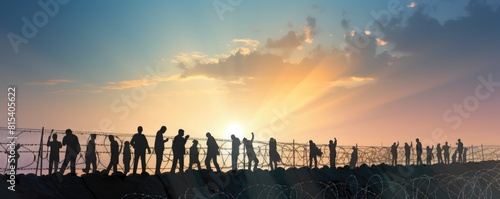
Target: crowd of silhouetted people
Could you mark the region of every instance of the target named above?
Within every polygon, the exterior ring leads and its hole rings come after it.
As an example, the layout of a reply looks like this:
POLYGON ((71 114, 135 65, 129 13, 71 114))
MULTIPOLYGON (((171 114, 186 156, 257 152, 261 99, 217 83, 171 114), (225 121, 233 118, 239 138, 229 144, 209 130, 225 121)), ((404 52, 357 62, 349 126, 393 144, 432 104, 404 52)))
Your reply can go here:
MULTIPOLYGON (((146 173, 146 150, 150 155, 151 151, 148 141, 143 133, 143 129, 140 125, 130 141, 125 141, 123 146, 119 146, 113 135, 108 135, 110 150, 110 159, 107 168, 101 172, 107 174, 112 171, 113 174, 118 173, 117 169, 119 162, 119 155, 122 154, 122 160, 124 167, 123 173, 126 175, 130 170, 130 163, 132 159, 130 145, 134 150, 133 165, 132 174, 136 174, 139 160, 141 161, 142 173, 146 173)), ((58 139, 57 134, 51 134, 47 142, 47 146, 50 150, 49 161, 49 175, 54 173, 64 174, 69 163, 71 174, 76 175, 75 166, 77 158, 81 151, 80 144, 77 136, 73 134, 72 129, 67 129, 61 143, 58 139), (66 146, 65 156, 63 162, 58 172, 60 148, 66 146)), ((234 135, 230 135, 232 144, 231 155, 232 171, 238 171, 238 158, 240 154, 240 145, 243 144, 247 158, 248 170, 255 170, 258 168, 259 160, 253 146, 254 134, 252 131, 250 140, 244 137, 242 141, 234 135)), ((458 138, 456 150, 453 153, 450 160, 450 150, 451 148, 447 142, 442 146, 438 143, 436 147, 437 164, 463 163, 467 163, 467 148, 464 148, 463 143, 458 138)), ((184 158, 186 154, 186 144, 190 136, 184 134, 184 129, 179 129, 177 134, 172 141, 172 146, 173 160, 170 172, 174 173, 178 167, 180 173, 184 173, 184 158)), ((217 161, 220 152, 220 147, 210 132, 206 133, 207 141, 207 151, 205 161, 205 169, 212 171, 212 163, 218 173, 222 171, 217 161)), ((156 156, 155 174, 160 174, 165 150, 165 143, 169 141, 169 138, 164 139, 164 134, 168 127, 162 126, 157 132, 153 149, 156 156)), ((97 172, 96 142, 95 144, 96 134, 91 134, 84 154, 86 167, 82 170, 85 174, 97 172)), ((282 157, 278 152, 276 139, 270 137, 269 144, 269 166, 271 170, 277 169, 282 157)), ((189 149, 189 170, 193 169, 193 165, 197 164, 197 169, 201 171, 201 164, 199 158, 198 140, 192 140, 192 145, 189 149)), ((321 150, 311 139, 309 142, 309 168, 318 168, 318 162, 317 157, 324 155, 321 150)), ((335 137, 334 140, 330 140, 328 146, 330 168, 336 168, 337 149, 337 140, 335 137)), ((416 155, 416 165, 423 165, 422 155, 423 155, 423 145, 417 137, 415 145, 416 155)), ((392 158, 391 165, 398 165, 398 152, 399 142, 394 142, 389 149, 392 158)), ((349 168, 355 168, 358 160, 358 145, 352 146, 352 151, 349 163, 349 168)), ((413 147, 413 142, 404 144, 405 165, 410 165, 411 161, 411 150, 413 147)), ((431 165, 434 158, 434 145, 430 146, 426 146, 426 164, 431 165)), ((19 158, 18 150, 20 146, 16 145, 16 159, 19 158)))

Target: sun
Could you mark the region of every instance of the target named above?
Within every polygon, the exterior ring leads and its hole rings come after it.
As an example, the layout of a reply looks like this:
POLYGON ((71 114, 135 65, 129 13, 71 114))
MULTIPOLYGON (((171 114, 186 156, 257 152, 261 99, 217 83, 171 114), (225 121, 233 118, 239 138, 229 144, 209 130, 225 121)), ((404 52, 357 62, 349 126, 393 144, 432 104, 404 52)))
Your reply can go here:
POLYGON ((242 139, 244 135, 243 129, 241 125, 237 124, 230 124, 226 129, 225 137, 227 138, 231 138, 229 137, 234 134, 237 138, 242 139))

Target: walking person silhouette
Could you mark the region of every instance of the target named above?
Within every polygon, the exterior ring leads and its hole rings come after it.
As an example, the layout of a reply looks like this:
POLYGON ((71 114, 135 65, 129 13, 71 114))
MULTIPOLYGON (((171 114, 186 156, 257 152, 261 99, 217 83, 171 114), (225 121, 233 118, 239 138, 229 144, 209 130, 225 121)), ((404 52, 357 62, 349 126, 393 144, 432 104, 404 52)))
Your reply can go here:
POLYGON ((186 152, 185 145, 187 141, 190 136, 188 135, 184 137, 184 132, 183 128, 178 130, 178 135, 174 137, 174 139, 172 143, 172 149, 174 156, 172 167, 170 172, 175 174, 175 170, 177 166, 178 161, 179 163, 179 169, 180 173, 183 173, 184 169, 184 156, 186 152))
POLYGON ((193 164, 197 164, 198 168, 198 170, 201 170, 201 165, 199 159, 199 151, 197 145, 198 145, 198 141, 197 140, 193 140, 192 142, 193 144, 190 148, 189 158, 190 156, 189 168, 187 169, 192 170, 192 168, 193 164))
POLYGON ((406 158, 405 165, 408 165, 406 166, 410 165, 410 161, 411 149, 413 146, 411 141, 411 143, 409 146, 405 141, 405 147, 404 145, 405 151, 405 156, 406 158))
POLYGON ((395 166, 397 165, 398 151, 397 152, 399 145, 399 141, 398 140, 397 145, 395 141, 391 147, 392 159, 392 165, 395 166))
POLYGON ((247 138, 244 138, 243 141, 244 146, 245 146, 248 159, 248 170, 251 170, 251 166, 253 161, 254 163, 254 171, 257 169, 259 161, 254 150, 253 145, 254 138, 254 134, 252 131, 252 138, 251 140, 247 140, 247 138))
POLYGON ((450 151, 449 153, 450 145, 449 147, 448 142, 445 142, 445 146, 444 144, 442 148, 444 155, 444 163, 446 164, 450 164, 450 151))
POLYGON ((221 172, 219 165, 217 161, 217 157, 219 154, 219 147, 214 137, 208 132, 206 133, 207 141, 207 153, 205 161, 205 163, 207 170, 212 171, 210 163, 212 160, 217 172, 221 172))
POLYGON ((337 140, 338 139, 334 138, 335 141, 330 140, 329 143, 330 159, 330 167, 333 169, 337 168, 336 167, 336 152, 337 140))
POLYGON ((237 171, 238 169, 238 164, 239 148, 241 144, 240 140, 233 134, 232 136, 231 134, 232 144, 232 154, 231 152, 232 158, 232 170, 237 171))
POLYGON ((124 174, 126 175, 130 170, 131 153, 130 148, 130 143, 129 141, 125 141, 124 143, 123 152, 123 159, 122 159, 124 166, 124 174))
POLYGON ((436 153, 438 161, 438 164, 443 164, 444 162, 443 163, 442 152, 442 148, 440 143, 438 143, 436 149, 436 153))
POLYGON ((52 137, 52 141, 50 141, 50 135, 47 144, 48 147, 50 147, 49 164, 49 175, 53 174, 52 173, 52 168, 54 167, 53 173, 57 173, 57 171, 59 164, 59 156, 60 148, 62 148, 62 143, 57 140, 58 137, 57 134, 53 134, 52 137))
POLYGON ((92 166, 92 173, 96 173, 97 166, 96 159, 96 143, 95 145, 96 134, 91 134, 90 136, 90 140, 88 141, 87 148, 85 154, 85 161, 86 167, 81 170, 87 174, 88 174, 91 166, 92 166))
POLYGON ((275 139, 271 137, 269 143, 269 148, 270 166, 271 170, 277 169, 277 165, 281 160, 281 158, 278 152, 277 151, 277 143, 275 139))
POLYGON ((463 142, 462 144, 461 139, 458 139, 457 144, 458 158, 458 162, 460 163, 464 163, 463 160, 463 142))
POLYGON ((427 165, 431 165, 432 164, 432 160, 434 156, 432 152, 434 148, 434 146, 432 146, 432 148, 428 146, 426 148, 427 161, 426 162, 427 165))
POLYGON ((156 155, 156 163, 155 174, 161 174, 160 167, 161 169, 161 164, 163 159, 164 151, 164 143, 169 141, 169 138, 168 138, 164 140, 163 138, 163 134, 166 132, 167 128, 166 126, 162 126, 156 135, 154 148, 154 152, 156 155))
POLYGON ((353 151, 351 155, 350 166, 351 169, 354 169, 356 166, 358 159, 358 148, 357 143, 355 147, 354 145, 352 148, 353 151))
POLYGON ((113 135, 109 135, 108 137, 110 142, 110 146, 111 152, 110 162, 106 170, 109 174, 111 167, 113 170, 113 174, 116 174, 117 172, 117 167, 119 160, 119 145, 117 141, 116 142, 113 135))
POLYGON ((76 135, 75 136, 70 128, 65 131, 66 135, 62 141, 62 145, 67 147, 66 148, 66 152, 64 161, 61 167, 60 174, 64 174, 64 172, 69 162, 70 164, 71 175, 75 175, 76 177, 76 159, 81 150, 78 138, 76 135))
POLYGON ((133 135, 132 139, 131 139, 130 143, 134 149, 134 159, 133 174, 136 174, 138 164, 138 160, 141 159, 142 173, 146 173, 146 164, 145 157, 146 149, 148 150, 148 154, 152 153, 148 143, 148 142, 144 134, 142 134, 143 130, 142 125, 137 128, 138 133, 133 135))
POLYGON ((317 168, 317 156, 321 156, 322 154, 322 152, 320 150, 312 140, 310 140, 309 143, 309 168, 313 169, 312 165, 313 159, 314 161, 314 168, 317 168))
POLYGON ((421 165, 423 164, 422 157, 421 158, 423 150, 422 147, 422 145, 418 138, 416 140, 416 144, 417 160, 417 165, 421 165))

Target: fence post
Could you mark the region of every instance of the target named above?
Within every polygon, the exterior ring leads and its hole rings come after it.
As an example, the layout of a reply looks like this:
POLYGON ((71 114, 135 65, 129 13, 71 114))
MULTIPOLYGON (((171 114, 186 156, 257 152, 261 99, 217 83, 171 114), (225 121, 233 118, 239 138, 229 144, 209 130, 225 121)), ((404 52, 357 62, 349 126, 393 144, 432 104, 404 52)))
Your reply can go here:
POLYGON ((484 151, 483 144, 481 144, 481 149, 482 157, 482 161, 484 161, 484 151))
POLYGON ((37 162, 35 171, 35 175, 39 174, 38 173, 39 163, 40 165, 40 177, 42 174, 42 165, 43 159, 42 161, 41 157, 43 153, 42 151, 43 149, 43 141, 44 127, 42 127, 42 129, 40 139, 39 152, 38 150, 37 162))
POLYGON ((292 151, 293 163, 293 167, 294 169, 296 164, 295 161, 295 141, 293 138, 292 147, 292 151))
POLYGON ((471 152, 472 155, 472 162, 474 162, 474 148, 472 144, 471 145, 472 154, 471 152))

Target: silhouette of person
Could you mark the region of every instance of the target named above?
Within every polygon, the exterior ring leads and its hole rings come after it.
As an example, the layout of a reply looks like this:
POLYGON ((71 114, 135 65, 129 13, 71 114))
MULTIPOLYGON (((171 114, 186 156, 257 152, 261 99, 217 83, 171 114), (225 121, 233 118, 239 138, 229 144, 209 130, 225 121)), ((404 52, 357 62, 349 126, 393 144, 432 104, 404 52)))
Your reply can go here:
POLYGON ((184 132, 183 128, 178 130, 178 135, 174 137, 174 139, 172 143, 172 149, 174 156, 172 167, 170 172, 175 174, 176 165, 177 167, 177 162, 179 162, 179 169, 182 174, 184 170, 184 156, 186 152, 185 145, 187 141, 190 136, 188 135, 184 137, 184 132))
POLYGON ((85 159, 86 167, 81 170, 87 174, 88 174, 90 169, 90 166, 92 166, 92 173, 96 173, 97 166, 96 161, 96 148, 95 144, 96 134, 91 134, 90 136, 90 140, 88 141, 87 148, 85 154, 85 159))
POLYGON ((335 137, 333 142, 331 139, 329 142, 330 159, 330 167, 332 168, 336 168, 336 152, 337 140, 335 137))
POLYGON ((457 156, 458 150, 455 150, 455 151, 452 156, 452 163, 456 163, 457 161, 457 156))
POLYGON ((110 141, 111 154, 110 161, 110 162, 107 168, 108 174, 111 168, 113 168, 113 173, 114 175, 117 171, 117 165, 119 161, 119 146, 117 140, 116 142, 113 135, 109 135, 108 137, 110 141))
POLYGON ((189 168, 187 169, 192 170, 192 168, 193 164, 197 164, 198 168, 198 170, 201 170, 201 165, 199 159, 199 151, 197 145, 198 145, 198 141, 197 140, 193 140, 192 143, 194 144, 190 147, 190 151, 189 158, 190 156, 189 168))
POLYGON ((399 146, 399 142, 398 141, 396 145, 396 143, 395 141, 391 147, 392 159, 392 165, 396 166, 397 165, 398 151, 397 151, 399 146))
POLYGON ((422 157, 421 158, 423 150, 422 145, 418 138, 416 140, 416 144, 417 160, 417 165, 421 165, 423 164, 422 157))
POLYGON ((169 141, 169 138, 168 138, 164 140, 163 138, 163 134, 166 132, 167 128, 166 126, 162 126, 156 135, 155 142, 154 151, 156 155, 156 165, 155 174, 161 174, 160 170, 162 161, 163 160, 164 150, 164 143, 169 141))
POLYGON ((206 168, 211 171, 210 161, 213 161, 215 167, 217 171, 217 172, 221 172, 219 165, 217 161, 217 155, 219 155, 219 147, 214 137, 208 132, 206 133, 207 141, 207 155, 205 161, 206 168))
POLYGON ((468 148, 464 148, 463 151, 463 160, 462 158, 463 163, 467 163, 467 154, 468 148))
POLYGON ((254 134, 252 131, 252 138, 251 140, 247 140, 246 138, 243 139, 243 143, 246 149, 246 151, 248 159, 248 170, 251 170, 251 166, 253 161, 254 163, 254 171, 257 169, 259 161, 254 150, 253 145, 254 138, 254 134))
POLYGON ((463 163, 463 142, 462 144, 461 139, 458 139, 457 144, 458 157, 458 161, 459 163, 463 163))
POLYGON ((426 163, 427 165, 431 165, 432 161, 432 160, 434 156, 432 152, 434 148, 434 146, 432 146, 432 148, 428 146, 426 148, 426 154, 427 156, 426 161, 427 159, 426 163))
POLYGON ((130 143, 129 141, 125 141, 124 143, 122 160, 124 165, 124 174, 126 175, 130 170, 131 153, 130 148, 130 143))
POLYGON ((444 163, 446 164, 450 164, 450 155, 449 151, 450 147, 448 144, 448 142, 445 142, 445 145, 443 145, 442 150, 443 150, 444 158, 444 163))
POLYGON ((68 164, 69 162, 70 164, 71 175, 76 175, 76 165, 75 167, 77 155, 79 154, 81 150, 79 141, 77 136, 73 134, 72 130, 70 129, 65 130, 66 135, 62 141, 62 145, 66 147, 66 151, 65 158, 61 167, 60 174, 64 174, 64 172, 68 164))
POLYGON ((314 161, 314 168, 317 168, 317 156, 321 156, 322 154, 322 152, 320 150, 312 140, 310 140, 309 143, 309 147, 310 151, 309 156, 309 167, 312 168, 313 168, 312 165, 313 159, 314 161))
POLYGON ((353 151, 351 155, 350 166, 351 169, 354 169, 356 166, 358 158, 358 148, 357 144, 355 144, 357 145, 352 147, 353 151))
POLYGON ((440 143, 438 143, 436 149, 437 154, 438 164, 443 164, 442 152, 442 148, 440 143))
POLYGON ((411 149, 413 146, 411 141, 411 143, 409 146, 405 141, 405 147, 404 145, 405 151, 405 156, 406 158, 405 165, 408 165, 406 166, 410 165, 410 161, 411 161, 410 157, 411 153, 411 149))
POLYGON ((58 137, 57 134, 53 134, 52 137, 52 141, 50 141, 50 135, 47 144, 48 147, 50 147, 49 164, 49 175, 52 174, 52 169, 54 166, 54 168, 53 172, 56 173, 59 165, 59 156, 60 148, 62 148, 62 143, 57 140, 58 137))
POLYGON ((152 153, 151 152, 148 142, 144 134, 142 134, 143 130, 142 126, 137 127, 138 133, 133 135, 132 139, 131 139, 130 143, 134 149, 134 161, 133 174, 136 174, 137 168, 137 166, 139 158, 141 159, 142 173, 146 173, 146 166, 145 157, 146 149, 148 150, 148 154, 152 153))
POLYGON ((270 162, 270 166, 271 170, 277 169, 277 165, 281 160, 281 158, 278 152, 277 151, 277 143, 275 139, 274 138, 270 138, 269 145, 269 150, 270 162))
POLYGON ((232 158, 232 170, 237 171, 238 164, 239 148, 241 144, 240 140, 233 134, 232 136, 231 134, 232 144, 232 154, 231 152, 232 158))

